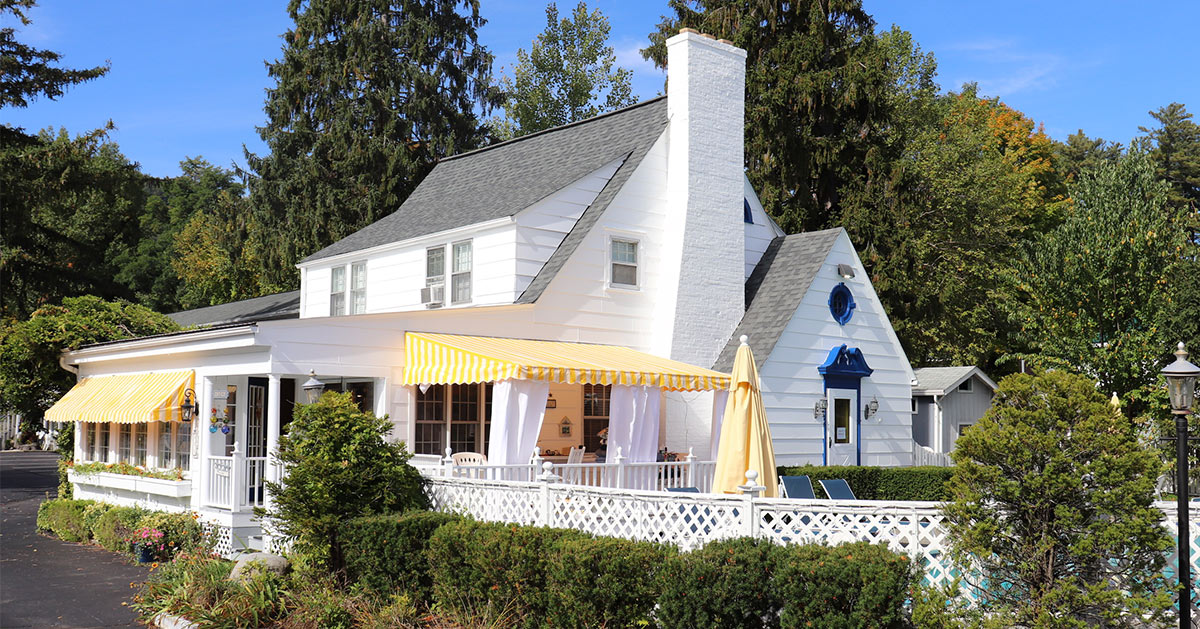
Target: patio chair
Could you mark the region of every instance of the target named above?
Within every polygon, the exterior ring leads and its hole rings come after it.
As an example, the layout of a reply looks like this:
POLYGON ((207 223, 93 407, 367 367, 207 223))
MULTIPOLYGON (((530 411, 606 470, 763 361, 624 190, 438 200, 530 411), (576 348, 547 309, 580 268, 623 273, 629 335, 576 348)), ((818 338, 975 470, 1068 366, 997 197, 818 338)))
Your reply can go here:
POLYGON ((566 463, 569 464, 578 464, 582 462, 586 447, 571 447, 568 456, 566 463))
POLYGON ((832 500, 857 500, 854 494, 848 484, 844 479, 834 479, 830 480, 818 480, 824 490, 832 500))
POLYGON ((451 455, 452 460, 456 466, 475 466, 487 464, 487 456, 481 453, 473 452, 458 452, 451 455))
POLYGON ((701 493, 697 487, 674 487, 672 488, 667 488, 666 491, 668 492, 681 493, 701 493))
POLYGON ((780 476, 779 478, 783 493, 783 497, 794 499, 815 499, 816 497, 810 478, 804 474, 800 476, 780 476))

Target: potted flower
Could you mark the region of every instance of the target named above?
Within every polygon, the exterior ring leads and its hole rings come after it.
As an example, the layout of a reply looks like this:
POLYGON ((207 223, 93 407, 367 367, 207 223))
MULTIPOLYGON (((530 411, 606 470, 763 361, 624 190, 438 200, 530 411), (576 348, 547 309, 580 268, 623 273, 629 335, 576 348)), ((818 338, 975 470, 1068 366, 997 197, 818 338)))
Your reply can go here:
POLYGON ((166 552, 166 545, 164 541, 164 534, 161 530, 151 527, 143 527, 136 530, 130 540, 135 558, 138 563, 151 563, 162 557, 166 552))

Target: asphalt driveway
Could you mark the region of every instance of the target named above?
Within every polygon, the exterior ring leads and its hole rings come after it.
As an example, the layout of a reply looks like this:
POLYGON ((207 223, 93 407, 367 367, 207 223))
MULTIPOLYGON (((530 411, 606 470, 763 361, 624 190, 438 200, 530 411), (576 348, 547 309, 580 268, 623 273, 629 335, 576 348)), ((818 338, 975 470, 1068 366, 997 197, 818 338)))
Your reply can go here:
POLYGON ((0 627, 7 629, 29 627, 137 627, 136 614, 121 603, 131 603, 135 591, 129 583, 144 581, 148 572, 146 568, 127 562, 120 556, 94 546, 67 543, 37 534, 35 525, 38 505, 47 495, 54 496, 57 484, 57 454, 40 452, 0 452, 0 627))

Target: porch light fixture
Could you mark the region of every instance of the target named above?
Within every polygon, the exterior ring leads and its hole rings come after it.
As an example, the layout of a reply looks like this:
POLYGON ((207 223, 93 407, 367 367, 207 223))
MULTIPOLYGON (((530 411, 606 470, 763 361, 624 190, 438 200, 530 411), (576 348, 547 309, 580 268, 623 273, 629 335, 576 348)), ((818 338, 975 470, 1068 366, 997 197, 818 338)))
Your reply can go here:
POLYGON ((303 383, 302 387, 305 392, 309 404, 315 403, 319 398, 325 385, 315 377, 315 371, 310 371, 310 377, 307 381, 303 383))
POLYGON ((840 263, 837 266, 838 275, 845 279, 849 279, 855 277, 855 273, 853 268, 850 264, 840 263))
POLYGON ((873 396, 872 400, 864 406, 864 418, 867 419, 877 415, 879 407, 879 403, 876 396, 873 396))
POLYGON ((193 418, 198 407, 194 390, 190 389, 185 389, 183 402, 180 406, 180 417, 182 422, 190 422, 193 418))
POLYGON ((557 408, 557 403, 555 399, 551 393, 547 399, 546 406, 547 409, 553 409, 557 408))
MULTIPOLYGON (((1191 413, 1196 395, 1195 385, 1200 368, 1186 360, 1188 356, 1184 343, 1179 342, 1175 361, 1161 371, 1166 380, 1172 412, 1175 416, 1175 436, 1166 439, 1176 441, 1176 484, 1178 531, 1189 531, 1189 522, 1188 425, 1187 416, 1191 413)), ((1190 628, 1192 584, 1191 580, 1190 543, 1189 536, 1180 534, 1178 538, 1178 560, 1177 572, 1179 579, 1179 625, 1181 629, 1190 628)))
POLYGON ((823 419, 827 409, 827 400, 824 398, 820 398, 816 403, 814 407, 814 419, 820 420, 823 419))

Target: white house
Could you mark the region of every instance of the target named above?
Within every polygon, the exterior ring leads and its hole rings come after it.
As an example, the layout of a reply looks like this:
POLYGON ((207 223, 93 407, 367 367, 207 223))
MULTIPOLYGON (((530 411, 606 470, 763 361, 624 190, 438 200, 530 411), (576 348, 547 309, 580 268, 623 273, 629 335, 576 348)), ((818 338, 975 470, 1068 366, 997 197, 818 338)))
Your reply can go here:
POLYGON ((268 459, 311 372, 329 388, 352 391, 363 407, 391 417, 394 437, 407 443, 418 461, 435 462, 446 450, 484 452, 494 462, 526 463, 534 446, 564 453, 572 446, 601 449, 600 431, 609 428, 606 454, 653 462, 659 449, 708 457, 713 441, 713 391, 724 388, 738 336, 747 334, 757 357, 778 463, 909 465, 912 460, 911 368, 855 250, 841 228, 786 237, 765 213, 743 170, 744 50, 704 35, 684 32, 668 40, 668 94, 624 109, 442 160, 396 212, 301 261, 300 291, 177 314, 178 321, 209 326, 173 334, 91 346, 63 354, 62 365, 77 372, 81 383, 50 414, 81 421, 76 458, 184 467, 184 480, 132 483, 103 476, 76 479, 79 496, 196 509, 227 528, 231 547, 256 530, 247 509, 266 500, 260 483, 278 474, 268 459), (172 410, 191 390, 199 401, 197 418, 187 424, 172 410), (135 389, 142 398, 117 395, 135 389))

